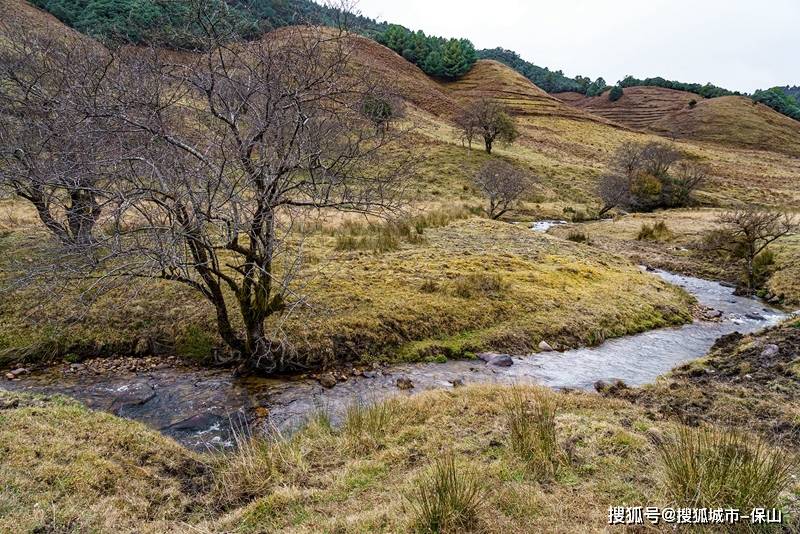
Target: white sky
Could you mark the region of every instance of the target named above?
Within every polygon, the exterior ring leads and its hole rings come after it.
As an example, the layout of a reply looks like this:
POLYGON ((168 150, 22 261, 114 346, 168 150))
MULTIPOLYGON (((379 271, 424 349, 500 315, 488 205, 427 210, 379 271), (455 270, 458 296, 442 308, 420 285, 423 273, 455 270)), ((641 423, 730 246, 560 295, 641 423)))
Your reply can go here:
POLYGON ((469 38, 478 49, 498 46, 516 51, 525 59, 543 67, 563 70, 566 75, 603 76, 610 85, 628 74, 641 78, 655 76, 686 82, 711 83, 730 89, 749 92, 778 85, 800 85, 800 0, 549 0, 545 1, 487 0, 359 0, 356 8, 364 15, 440 36, 469 38))

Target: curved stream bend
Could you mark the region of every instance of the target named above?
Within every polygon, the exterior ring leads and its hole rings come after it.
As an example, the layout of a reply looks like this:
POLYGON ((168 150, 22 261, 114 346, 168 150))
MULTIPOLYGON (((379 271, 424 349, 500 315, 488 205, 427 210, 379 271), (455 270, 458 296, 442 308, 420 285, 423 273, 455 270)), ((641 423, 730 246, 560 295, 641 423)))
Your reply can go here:
POLYGON ((324 409, 336 420, 352 402, 372 402, 401 392, 395 385, 398 377, 403 376, 414 382, 412 393, 429 389, 453 387, 453 381, 460 380, 464 383, 537 383, 556 388, 591 389, 597 380, 621 379, 631 386, 645 384, 683 362, 702 356, 719 336, 735 331, 749 333, 779 322, 787 315, 754 299, 734 296, 731 289, 714 282, 657 271, 666 281, 683 287, 703 304, 722 312, 721 322, 697 322, 679 327, 660 329, 606 341, 601 346, 515 357, 513 366, 504 368, 487 365, 480 361, 451 361, 441 364, 429 363, 396 365, 367 377, 354 377, 327 390, 313 380, 282 380, 259 378, 234 378, 229 371, 211 369, 166 367, 139 374, 130 373, 88 376, 75 375, 52 371, 26 377, 19 381, 0 383, 1 388, 46 393, 62 393, 79 399, 89 406, 141 421, 193 448, 229 446, 232 421, 253 420, 255 414, 269 414, 265 421, 281 430, 294 427, 315 410, 324 409))

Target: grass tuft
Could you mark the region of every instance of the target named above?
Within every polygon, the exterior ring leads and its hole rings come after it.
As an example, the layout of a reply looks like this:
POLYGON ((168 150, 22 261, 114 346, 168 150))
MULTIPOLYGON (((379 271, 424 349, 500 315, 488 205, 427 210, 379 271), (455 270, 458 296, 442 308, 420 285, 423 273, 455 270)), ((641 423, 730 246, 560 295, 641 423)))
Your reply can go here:
POLYGON ((564 456, 558 444, 555 419, 558 408, 556 400, 552 393, 543 389, 524 390, 515 387, 510 390, 504 404, 509 434, 509 445, 512 452, 524 462, 535 478, 541 481, 554 479, 564 456))
POLYGON ((412 525, 413 531, 425 533, 438 533, 461 532, 473 530, 477 522, 481 493, 477 477, 470 471, 459 469, 451 452, 436 460, 430 471, 415 482, 412 492, 406 497, 413 515, 412 525))
POLYGON ((658 221, 651 226, 646 223, 643 223, 637 236, 637 240, 660 241, 666 241, 672 239, 673 235, 672 233, 664 221, 658 221))
POLYGON ((247 431, 234 432, 235 449, 234 453, 224 452, 220 453, 219 466, 214 472, 213 492, 217 497, 218 501, 223 508, 244 504, 254 498, 268 493, 276 470, 275 448, 274 444, 265 439, 254 437, 247 431))
POLYGON ((659 455, 663 468, 664 481, 669 494, 677 505, 695 507, 731 507, 749 511, 753 507, 779 508, 780 496, 792 483, 792 473, 797 464, 795 459, 789 457, 782 451, 770 447, 758 438, 737 430, 717 430, 710 428, 694 429, 682 426, 674 435, 660 441, 657 445, 659 455))
POLYGON ((503 292, 505 285, 503 281, 498 275, 485 273, 470 273, 472 274, 458 276, 453 283, 453 291, 456 296, 467 299, 482 296, 496 296, 503 292))
POLYGON ((567 239, 574 242, 579 243, 590 244, 590 240, 588 235, 582 232, 573 231, 568 234, 567 239))
POLYGON ((425 242, 424 231, 429 228, 436 228, 446 226, 456 220, 467 218, 472 215, 472 211, 465 207, 448 209, 436 210, 404 219, 379 223, 370 223, 354 221, 346 221, 334 230, 336 241, 335 250, 340 251, 362 251, 387 252, 399 249, 403 243, 420 244, 425 242))
POLYGON ((345 415, 345 419, 342 430, 353 448, 364 451, 372 450, 378 448, 389 426, 397 416, 396 401, 390 399, 376 404, 355 403, 349 406, 345 415))

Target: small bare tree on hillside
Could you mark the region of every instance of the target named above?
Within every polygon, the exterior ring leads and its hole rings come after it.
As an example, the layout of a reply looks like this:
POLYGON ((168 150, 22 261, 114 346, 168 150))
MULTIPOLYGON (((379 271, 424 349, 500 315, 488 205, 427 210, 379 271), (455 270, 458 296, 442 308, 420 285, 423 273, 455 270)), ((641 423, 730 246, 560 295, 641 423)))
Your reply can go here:
POLYGON ((479 137, 483 139, 486 152, 491 154, 494 142, 498 140, 507 143, 511 143, 517 138, 518 134, 514 121, 507 111, 499 104, 489 99, 484 98, 471 103, 461 110, 456 118, 456 124, 462 139, 468 143, 470 147, 474 138, 479 137))
POLYGON ((625 206, 629 205, 630 190, 628 176, 621 174, 610 173, 601 176, 598 188, 598 193, 603 202, 603 204, 597 216, 601 217, 611 210, 620 206, 625 206))
POLYGON ((492 219, 498 219, 512 209, 514 205, 525 192, 529 191, 533 181, 529 174, 523 170, 501 160, 492 160, 485 164, 478 172, 475 177, 475 184, 488 199, 487 215, 492 219))
POLYGON ((719 254, 723 260, 741 269, 746 291, 751 292, 760 287, 760 269, 769 267, 759 260, 762 254, 768 251, 768 246, 784 236, 798 230, 798 223, 790 214, 763 210, 749 206, 721 214, 717 221, 723 227, 708 233, 703 244, 706 250, 719 254))

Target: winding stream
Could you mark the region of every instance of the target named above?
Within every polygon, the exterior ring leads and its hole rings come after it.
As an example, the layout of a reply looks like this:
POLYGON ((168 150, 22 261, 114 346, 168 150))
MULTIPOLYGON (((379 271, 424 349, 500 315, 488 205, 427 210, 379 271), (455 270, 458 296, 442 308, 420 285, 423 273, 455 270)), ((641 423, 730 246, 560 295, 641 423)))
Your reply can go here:
POLYGON ((0 388, 45 393, 61 393, 77 398, 91 407, 141 421, 192 448, 229 446, 231 426, 258 419, 258 425, 286 430, 295 427, 316 410, 324 409, 336 420, 353 402, 372 402, 392 395, 413 393, 435 388, 450 388, 458 380, 464 383, 539 383, 555 388, 591 389, 597 380, 621 379, 631 386, 645 384, 679 364, 703 355, 719 336, 735 331, 749 333, 779 322, 787 315, 757 300, 733 295, 733 290, 714 282, 657 271, 666 281, 683 287, 704 305, 723 312, 719 322, 698 321, 685 326, 660 329, 606 341, 601 346, 515 357, 511 367, 496 367, 480 361, 450 361, 441 364, 431 363, 398 365, 351 378, 327 390, 313 379, 236 378, 227 370, 170 366, 139 373, 128 372, 94 375, 66 374, 56 369, 25 376, 19 381, 0 382, 0 388), (398 377, 409 377, 415 387, 403 392, 395 386, 398 377))

